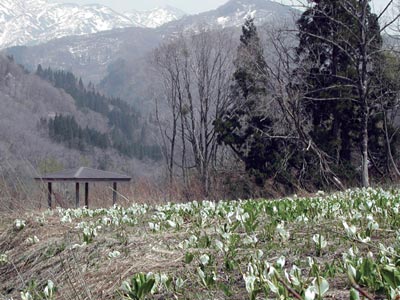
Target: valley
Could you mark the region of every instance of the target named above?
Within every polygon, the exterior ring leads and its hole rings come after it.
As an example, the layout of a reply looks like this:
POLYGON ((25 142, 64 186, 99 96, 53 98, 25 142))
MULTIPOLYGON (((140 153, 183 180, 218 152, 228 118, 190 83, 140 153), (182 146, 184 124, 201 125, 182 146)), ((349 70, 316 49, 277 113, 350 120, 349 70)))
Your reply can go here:
POLYGON ((297 5, 267 0, 229 0, 200 11, 198 2, 185 2, 193 14, 184 13, 176 1, 159 1, 160 7, 145 11, 124 9, 117 11, 102 4, 88 4, 82 0, 68 4, 47 0, 2 0, 0 4, 0 300, 49 300, 250 299, 308 300, 341 299, 400 300, 400 93, 398 37, 400 17, 399 7, 390 2, 379 12, 370 0, 313 0, 297 5))

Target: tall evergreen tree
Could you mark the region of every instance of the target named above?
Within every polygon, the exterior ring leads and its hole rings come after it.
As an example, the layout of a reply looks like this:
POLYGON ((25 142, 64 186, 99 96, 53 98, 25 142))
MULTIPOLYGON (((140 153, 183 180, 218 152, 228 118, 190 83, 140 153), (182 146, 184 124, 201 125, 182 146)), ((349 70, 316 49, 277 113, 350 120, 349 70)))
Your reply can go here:
POLYGON ((379 61, 383 59, 381 52, 382 41, 378 19, 372 12, 367 0, 312 0, 313 6, 302 14, 297 23, 299 31, 299 45, 297 49, 299 64, 296 74, 302 83, 297 87, 305 91, 303 106, 311 118, 311 135, 317 145, 332 157, 335 164, 342 171, 355 171, 358 167, 354 162, 354 153, 361 153, 362 161, 362 173, 363 185, 368 186, 368 164, 369 158, 368 147, 379 138, 375 137, 368 141, 370 134, 383 134, 383 132, 369 131, 368 128, 375 128, 374 122, 379 122, 379 118, 370 118, 376 113, 377 105, 373 104, 377 100, 375 91, 377 87, 374 83, 382 72, 379 68, 379 61))
POLYGON ((272 138, 274 134, 274 120, 271 113, 271 109, 268 105, 268 100, 271 96, 271 89, 268 80, 268 74, 264 57, 263 50, 253 19, 247 19, 243 27, 237 52, 237 56, 234 62, 236 69, 233 75, 233 83, 231 87, 231 104, 225 112, 216 120, 215 124, 219 142, 229 146, 238 156, 244 163, 248 172, 255 176, 257 184, 262 185, 269 176, 274 176, 279 167, 280 160, 280 152, 281 144, 279 140, 272 138))

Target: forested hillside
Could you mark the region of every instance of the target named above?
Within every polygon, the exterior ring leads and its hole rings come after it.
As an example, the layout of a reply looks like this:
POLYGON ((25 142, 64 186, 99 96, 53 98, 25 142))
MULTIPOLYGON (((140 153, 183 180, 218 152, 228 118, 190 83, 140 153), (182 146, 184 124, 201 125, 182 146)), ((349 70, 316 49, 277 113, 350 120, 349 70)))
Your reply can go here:
POLYGON ((50 137, 61 142, 71 144, 75 140, 74 148, 83 149, 83 143, 89 144, 104 149, 108 147, 114 148, 122 155, 139 159, 148 158, 154 160, 161 160, 161 148, 144 133, 151 130, 149 124, 144 121, 140 113, 136 111, 125 102, 118 98, 109 98, 97 92, 91 83, 87 88, 81 79, 76 78, 72 73, 60 70, 55 72, 50 68, 43 70, 40 64, 36 72, 37 75, 53 84, 57 88, 61 88, 72 96, 78 109, 85 112, 89 111, 93 111, 98 113, 108 120, 108 124, 110 128, 106 135, 89 128, 81 128, 75 121, 73 117, 66 118, 61 116, 55 117, 48 125, 50 137))
MULTIPOLYGON (((143 152, 152 153, 139 142, 144 141, 152 149, 151 132, 147 132, 146 122, 121 100, 117 99, 109 99, 83 86, 79 90, 79 81, 71 73, 55 72, 49 69, 41 72, 41 76, 49 75, 51 83, 34 74, 31 74, 13 62, 12 58, 0 57, 0 156, 2 172, 6 179, 11 181, 15 178, 29 178, 39 172, 53 171, 55 169, 73 167, 84 165, 124 171, 133 174, 139 175, 150 168, 152 158, 145 156, 143 152), (124 118, 133 123, 131 127, 122 124, 124 118), (141 158, 149 160, 146 168, 142 166, 141 158)), ((154 159, 159 159, 159 148, 154 146, 154 159)))

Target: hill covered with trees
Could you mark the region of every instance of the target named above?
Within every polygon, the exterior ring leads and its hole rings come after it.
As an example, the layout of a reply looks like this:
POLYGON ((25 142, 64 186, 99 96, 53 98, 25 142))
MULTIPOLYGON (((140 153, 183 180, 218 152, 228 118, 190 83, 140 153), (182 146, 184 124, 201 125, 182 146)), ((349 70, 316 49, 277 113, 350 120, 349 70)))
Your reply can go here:
MULTIPOLYGON (((77 100, 70 95, 78 96, 73 91, 71 83, 57 83, 58 87, 34 74, 28 72, 18 65, 11 59, 0 55, 0 161, 3 184, 10 184, 1 191, 8 193, 0 195, 8 199, 14 188, 17 193, 25 191, 23 185, 28 184, 32 178, 38 174, 83 165, 97 168, 117 170, 137 176, 153 174, 157 164, 159 149, 151 138, 152 134, 145 121, 120 99, 108 99, 93 91, 80 92, 81 98, 77 100), (128 132, 122 124, 125 120, 117 118, 122 115, 126 120, 131 118, 132 130, 128 132), (155 147, 153 158, 149 158, 151 151, 147 151, 147 147, 155 147), (98 100, 101 105, 94 104, 98 100), (84 99, 83 95, 89 96, 84 99), (65 88, 60 88, 62 84, 65 88)), ((54 78, 74 78, 72 74, 58 72, 60 76, 54 78)), ((48 69, 48 74, 54 73, 48 69)))
POLYGON ((148 124, 143 118, 140 113, 135 110, 125 102, 118 98, 110 98, 103 95, 96 91, 91 83, 86 87, 82 80, 77 78, 72 73, 61 70, 53 70, 50 68, 43 69, 40 64, 37 69, 36 74, 58 88, 62 89, 67 93, 72 96, 78 109, 84 112, 93 111, 98 113, 107 119, 109 128, 108 133, 102 133, 89 128, 81 128, 75 121, 73 117, 57 116, 52 121, 48 122, 49 134, 52 139, 58 142, 62 142, 79 149, 83 149, 84 144, 96 146, 103 149, 109 147, 116 149, 121 155, 125 155, 132 158, 142 159, 146 158, 154 160, 161 160, 161 151, 160 146, 146 136, 146 131, 151 131, 148 124))

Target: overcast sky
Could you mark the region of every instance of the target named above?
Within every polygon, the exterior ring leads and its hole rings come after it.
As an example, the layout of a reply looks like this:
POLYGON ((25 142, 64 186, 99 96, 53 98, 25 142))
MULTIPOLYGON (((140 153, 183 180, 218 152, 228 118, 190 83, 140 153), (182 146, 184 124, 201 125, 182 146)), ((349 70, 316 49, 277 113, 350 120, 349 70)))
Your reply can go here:
MULTIPOLYGON (((121 12, 133 9, 140 10, 146 10, 161 6, 170 5, 180 9, 188 13, 197 13, 217 8, 219 6, 227 2, 229 0, 49 0, 55 2, 75 3, 82 4, 89 4, 93 3, 102 4, 110 7, 117 11, 121 12)), ((384 7, 384 5, 388 3, 389 0, 372 0, 372 4, 374 7, 379 9, 384 7)), ((286 3, 296 3, 298 0, 278 0, 275 2, 286 3)))

